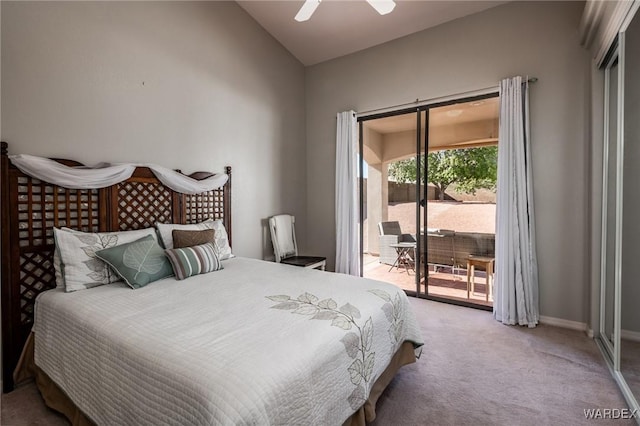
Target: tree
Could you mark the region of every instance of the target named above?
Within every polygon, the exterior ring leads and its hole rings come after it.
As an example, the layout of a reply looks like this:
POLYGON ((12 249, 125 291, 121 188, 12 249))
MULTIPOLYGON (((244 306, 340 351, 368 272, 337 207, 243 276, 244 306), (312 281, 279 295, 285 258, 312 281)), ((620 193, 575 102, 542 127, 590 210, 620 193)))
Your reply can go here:
MULTIPOLYGON (((440 200, 444 200, 445 191, 451 184, 456 183, 458 188, 464 192, 475 194, 476 190, 482 188, 495 190, 497 179, 497 146, 489 147, 444 150, 432 152, 427 155, 427 180, 438 188, 440 195, 440 200)), ((417 172, 416 158, 405 159, 391 164, 389 168, 389 175, 399 182, 416 182, 417 172)), ((421 170, 424 171, 424 156, 420 156, 421 170)), ((424 173, 420 182, 425 183, 424 173)))
MULTIPOLYGON (((394 162, 389 165, 388 173, 396 182, 403 183, 414 183, 418 180, 416 178, 417 174, 416 159, 417 158, 413 157, 408 159, 394 162)), ((421 183, 425 184, 424 175, 425 165, 424 160, 424 156, 420 156, 422 176, 421 183)))

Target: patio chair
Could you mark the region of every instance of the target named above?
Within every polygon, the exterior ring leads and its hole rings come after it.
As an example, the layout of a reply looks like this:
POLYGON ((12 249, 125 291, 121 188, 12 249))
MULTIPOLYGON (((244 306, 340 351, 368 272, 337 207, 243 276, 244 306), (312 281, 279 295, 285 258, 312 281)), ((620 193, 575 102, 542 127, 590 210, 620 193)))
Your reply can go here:
POLYGON ((299 256, 297 244, 295 236, 295 217, 287 214, 273 216, 269 220, 270 231, 276 262, 281 263, 308 268, 318 268, 325 271, 326 263, 326 257, 308 256, 299 256))
POLYGON ((379 234, 379 247, 380 253, 379 262, 385 264, 392 265, 396 262, 398 255, 397 249, 390 245, 405 242, 417 242, 414 236, 410 234, 402 233, 400 225, 398 221, 388 221, 378 223, 379 234))

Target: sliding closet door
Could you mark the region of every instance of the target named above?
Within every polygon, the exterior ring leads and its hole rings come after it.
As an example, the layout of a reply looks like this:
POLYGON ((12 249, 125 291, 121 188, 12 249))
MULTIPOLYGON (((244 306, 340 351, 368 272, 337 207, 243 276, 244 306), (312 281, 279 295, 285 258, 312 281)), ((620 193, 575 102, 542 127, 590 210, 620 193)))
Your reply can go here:
POLYGON ((605 128, 603 152, 603 195, 602 218, 602 255, 601 278, 601 307, 600 334, 604 346, 613 363, 615 356, 616 339, 615 334, 616 322, 616 294, 620 279, 619 226, 620 205, 622 201, 620 192, 622 180, 619 122, 618 106, 619 100, 619 64, 618 51, 616 47, 605 69, 605 128))
MULTIPOLYGON (((624 148, 624 184, 623 189, 622 246, 620 297, 620 311, 619 368, 626 385, 629 392, 625 394, 633 408, 640 408, 640 335, 640 281, 638 277, 638 260, 640 256, 640 200, 638 183, 640 179, 640 99, 640 28, 640 12, 638 12, 624 32, 621 45, 624 56, 622 109, 624 113, 620 132, 623 138, 624 148)), ((638 411, 638 419, 640 423, 640 411, 638 411)))
POLYGON ((637 182, 640 178, 638 166, 640 159, 640 85, 637 80, 640 69, 640 2, 635 2, 632 10, 623 23, 609 58, 605 63, 603 174, 601 265, 601 288, 599 342, 622 392, 636 421, 640 424, 640 315, 640 290, 637 265, 640 252, 640 205, 637 182))

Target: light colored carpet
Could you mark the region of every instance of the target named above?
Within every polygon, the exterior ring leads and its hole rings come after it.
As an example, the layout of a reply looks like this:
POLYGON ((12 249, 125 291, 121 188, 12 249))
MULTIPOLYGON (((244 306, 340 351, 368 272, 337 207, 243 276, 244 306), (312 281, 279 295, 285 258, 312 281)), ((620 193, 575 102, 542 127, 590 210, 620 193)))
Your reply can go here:
MULTIPOLYGON (((533 329, 505 326, 492 319, 492 313, 417 299, 411 299, 424 333, 426 344, 421 359, 415 364, 403 367, 379 401, 375 425, 579 425, 592 423, 624 425, 636 423, 630 420, 586 421, 583 410, 593 408, 627 408, 624 400, 612 378, 594 342, 582 333, 543 325, 533 329)), ((45 407, 34 385, 30 384, 2 397, 2 425, 63 425, 66 421, 45 407)))
POLYGON ((640 342, 627 340, 623 338, 621 342, 621 372, 623 375, 627 384, 636 397, 640 400, 640 342))
MULTIPOLYGON (((592 408, 628 408, 594 341, 581 332, 542 325, 534 329, 502 325, 493 319, 490 312, 416 299, 411 300, 427 341, 422 356, 417 363, 402 368, 379 402, 375 425, 403 424, 410 425, 579 425, 591 423, 585 419, 584 410, 592 408)), ((633 420, 598 421, 597 424, 635 424, 633 420)))

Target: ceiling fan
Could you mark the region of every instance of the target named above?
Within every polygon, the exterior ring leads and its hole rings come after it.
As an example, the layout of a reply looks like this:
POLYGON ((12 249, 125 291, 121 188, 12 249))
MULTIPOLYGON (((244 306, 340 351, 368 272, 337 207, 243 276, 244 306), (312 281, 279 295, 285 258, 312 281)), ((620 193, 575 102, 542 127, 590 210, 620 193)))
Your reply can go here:
MULTIPOLYGON (((316 9, 322 0, 305 0, 305 2, 297 14, 294 19, 299 22, 303 22, 309 20, 316 9)), ((391 12, 395 8, 395 4, 394 0, 365 0, 381 15, 385 15, 391 12)))

